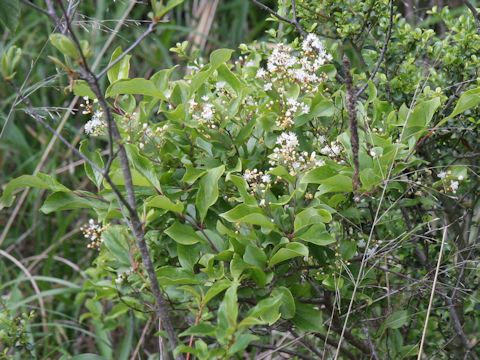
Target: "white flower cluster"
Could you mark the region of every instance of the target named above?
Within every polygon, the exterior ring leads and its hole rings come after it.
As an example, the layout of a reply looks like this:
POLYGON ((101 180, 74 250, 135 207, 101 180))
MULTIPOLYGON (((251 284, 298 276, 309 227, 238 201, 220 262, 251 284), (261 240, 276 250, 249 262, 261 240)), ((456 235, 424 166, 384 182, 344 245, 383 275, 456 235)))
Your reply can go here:
POLYGON ((192 115, 192 118, 197 121, 201 124, 205 125, 210 128, 215 129, 216 127, 215 122, 214 124, 215 108, 212 103, 208 102, 209 98, 208 96, 204 96, 200 99, 204 102, 201 104, 197 103, 193 98, 189 102, 189 110, 192 115))
POLYGON ((460 181, 464 180, 463 174, 457 177, 459 178, 455 179, 451 178, 451 171, 446 172, 444 171, 440 171, 437 176, 441 179, 446 191, 450 191, 454 194, 456 194, 460 184, 459 180, 460 181))
POLYGON ((98 136, 104 134, 106 128, 106 124, 103 118, 103 112, 99 110, 96 110, 91 119, 85 124, 84 129, 85 133, 88 135, 94 136, 98 136))
POLYGON ((277 121, 277 126, 284 130, 293 125, 293 117, 299 114, 308 112, 310 110, 308 105, 299 102, 295 99, 289 98, 285 100, 286 94, 286 89, 285 84, 297 83, 300 87, 302 91, 314 92, 318 91, 319 85, 327 78, 325 73, 320 73, 320 67, 333 58, 326 51, 318 37, 314 34, 309 34, 302 43, 301 51, 297 52, 288 45, 282 43, 276 44, 268 58, 266 69, 262 68, 258 69, 256 77, 264 81, 263 86, 264 91, 270 91, 275 89, 283 99, 283 113, 277 121))
POLYGON ((128 277, 134 272, 132 271, 134 270, 130 269, 129 270, 122 272, 118 274, 115 280, 115 283, 118 285, 120 285, 127 281, 128 281, 128 277))
POLYGON ((312 168, 323 166, 325 163, 322 159, 318 158, 316 153, 301 152, 297 151, 299 144, 297 136, 291 132, 283 132, 278 136, 276 143, 278 146, 274 148, 273 154, 270 155, 270 164, 273 166, 285 166, 291 175, 294 176, 301 172, 305 171, 312 168))
POLYGON ((327 53, 323 45, 317 35, 313 34, 309 34, 302 42, 301 51, 296 54, 290 46, 282 43, 276 45, 267 60, 267 71, 261 67, 257 72, 257 78, 264 79, 268 88, 271 88, 270 84, 283 80, 289 80, 297 83, 304 89, 315 91, 320 83, 326 79, 325 73, 319 74, 320 67, 326 63, 332 60, 332 56, 327 53))
POLYGON ((338 159, 343 149, 341 144, 337 141, 334 141, 329 144, 326 144, 320 151, 320 153, 329 157, 333 159, 338 159))
POLYGON ((101 244, 103 241, 102 236, 102 232, 106 229, 92 219, 89 219, 88 223, 80 228, 85 238, 90 241, 86 248, 95 249, 99 249, 101 244))
POLYGON ((300 102, 292 98, 288 98, 285 105, 286 111, 285 109, 284 115, 279 117, 276 121, 276 125, 282 129, 286 129, 292 126, 294 123, 293 117, 298 114, 308 113, 310 109, 309 105, 300 102))
POLYGON ((258 192, 263 196, 265 192, 266 188, 268 188, 272 181, 271 175, 265 173, 256 169, 250 170, 246 169, 243 175, 243 177, 248 184, 250 188, 250 193, 253 195, 258 192))
POLYGON ((98 99, 94 99, 92 104, 87 96, 85 96, 83 97, 84 103, 80 104, 80 108, 83 108, 82 113, 84 115, 88 114, 93 113, 93 105, 97 103, 98 103, 98 99))

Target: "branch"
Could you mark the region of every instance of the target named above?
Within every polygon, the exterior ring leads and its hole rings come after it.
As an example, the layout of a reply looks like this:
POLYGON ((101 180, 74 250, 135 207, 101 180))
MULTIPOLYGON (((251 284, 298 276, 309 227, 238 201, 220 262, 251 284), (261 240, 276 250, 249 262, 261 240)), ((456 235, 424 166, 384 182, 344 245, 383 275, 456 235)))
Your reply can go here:
POLYGON ((477 25, 477 32, 480 32, 480 21, 478 12, 475 6, 468 0, 464 0, 463 3, 464 1, 465 6, 469 9, 472 14, 477 25))
POLYGON ((124 51, 111 63, 97 75, 98 79, 102 78, 110 69, 118 63, 129 53, 142 42, 144 38, 146 38, 149 34, 153 32, 158 22, 157 20, 152 20, 149 25, 145 32, 142 33, 128 48, 124 51))
POLYGON ((345 55, 343 61, 344 66, 346 90, 347 90, 346 99, 347 97, 347 111, 349 116, 350 122, 351 142, 352 154, 354 166, 354 173, 352 178, 352 182, 353 190, 356 191, 361 186, 359 175, 359 143, 358 126, 356 114, 356 100, 357 98, 353 88, 352 79, 350 72, 350 63, 347 57, 345 55))
POLYGON ((302 37, 306 37, 307 33, 302 27, 299 23, 297 18, 296 15, 296 9, 295 2, 296 1, 292 0, 292 10, 294 15, 294 19, 292 20, 282 16, 267 6, 257 0, 252 0, 254 4, 255 4, 264 10, 265 10, 273 16, 279 20, 294 26, 298 32, 302 37))
MULTIPOLYGON (((155 312, 167 334, 172 352, 177 347, 178 342, 168 308, 168 304, 161 291, 146 241, 143 225, 136 210, 136 200, 129 161, 119 130, 114 119, 110 108, 103 94, 97 77, 89 67, 85 57, 83 53, 81 45, 72 28, 70 20, 61 0, 57 0, 63 12, 68 31, 80 54, 83 62, 81 72, 82 78, 87 81, 90 86, 97 97, 100 106, 107 120, 110 143, 111 148, 113 145, 113 141, 117 142, 119 159, 125 183, 125 187, 127 194, 127 199, 129 206, 130 223, 141 255, 143 264, 148 275, 152 292, 155 299, 155 312)), ((176 359, 183 359, 183 355, 178 355, 176 359)))
POLYGON ((390 0, 390 13, 389 24, 383 48, 382 48, 380 56, 373 71, 370 76, 366 83, 360 88, 356 94, 357 98, 361 96, 368 86, 368 82, 374 79, 385 57, 391 37, 393 24, 394 10, 393 4, 393 0, 390 0))

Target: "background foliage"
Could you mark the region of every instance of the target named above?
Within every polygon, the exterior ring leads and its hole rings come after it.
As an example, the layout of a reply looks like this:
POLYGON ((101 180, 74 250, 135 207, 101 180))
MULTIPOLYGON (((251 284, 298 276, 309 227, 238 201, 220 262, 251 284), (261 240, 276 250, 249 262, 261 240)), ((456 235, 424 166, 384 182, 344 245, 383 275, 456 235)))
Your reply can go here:
MULTIPOLYGON (((174 353, 171 338, 159 346, 152 288, 131 224, 135 222, 95 166, 108 166, 112 183, 126 193, 121 160, 109 157, 105 110, 82 77, 82 59, 64 20, 59 2, 2 1, 2 75, 0 178, 3 185, 0 245, 0 358, 158 358, 159 349, 178 358, 348 358, 401 359, 405 358, 476 359, 479 321, 478 233, 480 205, 478 195, 478 79, 479 21, 474 2, 444 4, 430 1, 299 1, 293 2, 200 1, 170 2, 172 9, 137 46, 101 79, 100 86, 120 132, 133 176, 137 211, 178 343, 174 353), (61 132, 71 146, 66 148, 37 118, 61 132), (86 165, 74 148, 94 162, 86 165), (310 33, 323 40, 318 44, 310 33)), ((153 15, 167 12, 156 2, 101 1, 64 3, 89 65, 98 73, 147 30, 153 15)))

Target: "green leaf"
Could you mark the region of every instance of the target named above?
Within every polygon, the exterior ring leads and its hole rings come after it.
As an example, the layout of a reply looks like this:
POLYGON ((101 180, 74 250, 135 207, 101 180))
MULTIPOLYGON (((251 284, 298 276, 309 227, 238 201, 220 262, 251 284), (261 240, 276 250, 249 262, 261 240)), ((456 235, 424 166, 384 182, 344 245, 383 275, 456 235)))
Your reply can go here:
POLYGON ((336 192, 351 192, 353 189, 352 182, 352 178, 348 176, 339 174, 329 178, 320 181, 321 185, 318 189, 318 192, 321 194, 336 192))
POLYGON ((242 83, 236 76, 225 64, 221 64, 218 68, 217 70, 220 78, 221 79, 227 82, 237 94, 240 92, 243 87, 242 83))
POLYGON ((185 1, 183 0, 169 0, 166 5, 163 6, 163 5, 160 6, 155 13, 155 17, 160 18, 160 19, 171 10, 185 1))
POLYGON ((70 38, 62 34, 58 33, 55 33, 50 35, 49 39, 53 46, 59 50, 63 55, 76 59, 80 57, 80 53, 75 44, 70 38))
POLYGON ((217 201, 218 197, 218 182, 220 178, 223 174, 225 170, 225 166, 221 164, 221 166, 208 170, 206 174, 200 181, 196 199, 196 206, 198 210, 200 219, 203 222, 207 213, 208 209, 217 201))
POLYGON ((408 116, 406 122, 402 135, 402 141, 406 140, 413 136, 414 138, 418 140, 422 134, 426 131, 427 127, 431 120, 435 112, 441 104, 440 99, 441 98, 437 97, 427 101, 422 101, 417 104, 414 109, 412 113, 408 116))
POLYGON ((218 312, 218 320, 219 328, 227 329, 236 327, 238 315, 238 305, 237 290, 238 284, 234 282, 228 289, 225 294, 222 302, 219 307, 218 312))
MULTIPOLYGON (((121 60, 108 70, 107 74, 110 84, 114 83, 115 81, 124 79, 128 79, 129 75, 130 65, 130 60, 131 56, 126 54, 121 60)), ((123 52, 121 47, 117 47, 112 54, 109 64, 109 67, 123 52)))
POLYGON ((227 62, 231 57, 233 50, 227 49, 217 49, 211 53, 210 58, 210 64, 206 66, 192 77, 190 85, 190 96, 196 92, 205 82, 213 73, 219 66, 227 62))
POLYGON ((139 173, 144 176, 157 191, 161 193, 161 188, 159 180, 154 170, 154 164, 147 158, 140 154, 139 149, 135 145, 131 144, 124 144, 130 162, 139 173))
POLYGON ((190 327, 185 331, 178 335, 181 337, 191 335, 196 336, 211 336, 215 334, 215 328, 214 326, 210 324, 205 322, 202 322, 197 325, 192 326, 190 327))
POLYGON ((145 203, 146 208, 158 208, 163 209, 174 212, 180 214, 183 212, 184 207, 182 203, 180 202, 174 203, 167 197, 163 195, 157 195, 152 198, 148 199, 145 203))
POLYGON ((230 60, 232 53, 233 55, 233 50, 229 49, 218 49, 214 51, 213 51, 210 56, 210 63, 212 67, 216 69, 221 65, 225 63, 230 60))
POLYGON ((6 186, 0 199, 0 210, 6 207, 10 207, 12 204, 15 197, 14 194, 15 191, 22 188, 30 188, 47 189, 53 191, 62 191, 69 192, 70 190, 63 185, 58 182, 50 176, 42 173, 38 173, 37 175, 23 175, 10 181, 6 186))
POLYGON ((327 164, 326 166, 322 166, 311 170, 306 173, 301 179, 301 183, 304 184, 320 184, 325 180, 334 176, 338 173, 336 171, 329 166, 327 164))
POLYGON ((274 228, 275 226, 273 222, 263 214, 263 210, 257 207, 251 206, 245 204, 241 204, 226 212, 219 215, 230 222, 237 223, 244 223, 254 225, 258 225, 267 228, 274 228))
POLYGON ((462 113, 467 110, 474 108, 480 104, 480 87, 478 87, 473 89, 466 91, 462 94, 457 102, 455 107, 451 114, 446 119, 450 119, 462 113))
POLYGON ((110 226, 102 233, 103 243, 108 250, 111 255, 107 258, 117 260, 120 266, 129 267, 131 266, 130 258, 129 253, 129 246, 128 235, 123 227, 119 226, 110 226))
POLYGON ((299 330, 304 331, 316 332, 320 331, 323 327, 322 318, 322 314, 319 310, 315 309, 314 305, 297 302, 296 305, 296 311, 295 316, 292 320, 295 326, 297 326, 299 330))
POLYGON ((177 221, 175 223, 165 230, 165 233, 176 242, 180 244, 187 245, 192 245, 202 241, 202 238, 198 235, 197 235, 192 227, 184 224, 182 224, 177 221))
POLYGON ((285 287, 281 286, 274 289, 270 295, 274 297, 279 296, 281 297, 281 302, 280 310, 281 316, 285 319, 290 319, 294 317, 296 312, 296 307, 295 303, 294 298, 290 290, 285 287))
POLYGON ((384 323, 385 327, 388 328, 393 329, 397 329, 401 327, 407 323, 409 319, 409 315, 407 310, 400 310, 395 312, 388 316, 384 323))
POLYGON ((225 280, 220 280, 215 282, 209 289, 205 295, 203 299, 203 305, 207 305, 210 301, 211 300, 219 294, 231 286, 231 281, 224 279, 225 280))
POLYGON ((160 268, 155 271, 160 285, 166 286, 167 285, 195 285, 201 283, 198 279, 195 278, 195 274, 188 270, 180 268, 176 268, 171 266, 165 266, 160 268))
MULTIPOLYGON (((97 149, 95 152, 90 152, 88 148, 88 140, 83 140, 80 145, 79 151, 94 163, 101 169, 103 169, 104 165, 100 150, 97 149)), ((100 189, 103 179, 102 173, 93 168, 88 162, 84 162, 84 168, 86 173, 89 179, 100 189)))
POLYGON ((271 258, 269 262, 269 266, 273 266, 281 262, 288 260, 292 258, 301 256, 306 258, 309 254, 309 251, 307 247, 300 243, 293 242, 288 244, 283 248, 279 249, 271 258))
POLYGON ((202 169, 198 169, 193 167, 190 165, 186 165, 186 170, 182 179, 182 181, 190 185, 192 185, 195 181, 206 173, 206 170, 202 169))
POLYGON ((267 257, 264 251, 261 249, 252 245, 247 245, 243 258, 243 260, 247 263, 258 267, 262 270, 264 268, 267 261, 267 257))
POLYGON ((106 91, 106 97, 113 97, 117 95, 124 94, 139 95, 148 96, 166 101, 168 100, 164 93, 157 88, 152 80, 148 80, 143 78, 135 78, 131 79, 122 79, 117 81, 109 86, 106 91))
POLYGON ((233 345, 229 348, 228 352, 229 356, 239 352, 243 352, 248 346, 252 341, 255 341, 259 339, 259 337, 255 335, 247 333, 235 337, 235 341, 233 345))
POLYGON ((58 191, 48 196, 40 209, 43 213, 48 214, 56 211, 78 209, 93 209, 98 210, 100 209, 107 210, 109 206, 108 204, 97 199, 96 199, 94 194, 84 191, 76 191, 75 193, 70 191, 58 191))
POLYGON ((294 225, 294 231, 297 232, 303 228, 312 224, 327 223, 332 220, 332 216, 327 210, 323 209, 318 209, 311 207, 302 211, 295 216, 294 225))
POLYGON ((96 99, 97 98, 95 94, 91 89, 86 81, 82 80, 76 80, 74 83, 73 88, 73 92, 76 96, 85 97, 85 96, 92 100, 96 99))
POLYGON ((7 28, 12 32, 14 32, 18 24, 19 17, 20 13, 20 7, 19 0, 0 0, 0 23, 7 28))
POLYGON ((304 232, 295 236, 299 239, 319 246, 325 246, 335 242, 335 240, 326 230, 326 226, 322 223, 318 223, 320 224, 315 224, 311 226, 304 232))

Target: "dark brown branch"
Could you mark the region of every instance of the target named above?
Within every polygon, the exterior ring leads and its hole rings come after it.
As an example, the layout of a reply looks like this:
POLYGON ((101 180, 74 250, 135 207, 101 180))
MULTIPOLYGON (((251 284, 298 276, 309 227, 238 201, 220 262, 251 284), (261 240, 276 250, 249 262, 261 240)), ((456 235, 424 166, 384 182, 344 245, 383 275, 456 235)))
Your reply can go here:
POLYGON ((463 3, 464 1, 465 6, 469 9, 472 14, 477 25, 477 32, 480 32, 480 20, 478 12, 475 6, 468 0, 464 0, 463 3))
POLYGON ((385 57, 391 37, 393 24, 394 12, 393 0, 390 0, 390 15, 388 28, 386 36, 384 41, 384 45, 381 51, 380 56, 373 71, 370 76, 366 83, 360 88, 356 94, 357 98, 361 96, 368 86, 369 81, 374 79, 385 57))
MULTIPOLYGON (((82 51, 81 45, 72 28, 70 20, 61 0, 57 0, 62 10, 68 30, 72 39, 81 55, 82 62, 82 69, 81 74, 84 80, 86 80, 97 97, 99 104, 107 120, 109 136, 111 137, 111 147, 114 140, 119 148, 118 155, 125 183, 125 187, 127 194, 127 198, 129 205, 129 212, 131 225, 142 259, 143 264, 148 275, 152 292, 155 299, 155 311, 157 316, 160 320, 168 338, 171 350, 175 349, 179 343, 173 325, 168 308, 168 303, 161 291, 147 244, 146 244, 144 228, 136 210, 136 200, 128 156, 125 148, 118 128, 114 119, 110 108, 103 94, 97 77, 91 70, 82 51)), ((183 359, 183 355, 177 355, 176 359, 183 359)))
POLYGON ((358 128, 356 110, 356 100, 357 98, 353 88, 352 77, 350 73, 350 62, 346 56, 344 56, 343 60, 345 76, 346 91, 347 111, 349 116, 350 124, 352 156, 354 167, 354 173, 352 178, 352 182, 353 190, 355 191, 360 188, 359 167, 359 143, 358 128))
POLYGON ((302 27, 299 23, 296 17, 296 9, 294 5, 295 3, 296 2, 292 1, 292 10, 294 13, 294 19, 292 20, 282 16, 267 6, 257 0, 252 0, 254 4, 265 10, 271 14, 273 16, 279 20, 289 24, 295 27, 299 34, 303 37, 304 37, 308 34, 307 33, 302 27))
POLYGON ((50 16, 50 13, 46 10, 35 4, 30 1, 26 0, 22 0, 23 3, 39 12, 45 15, 50 16))

